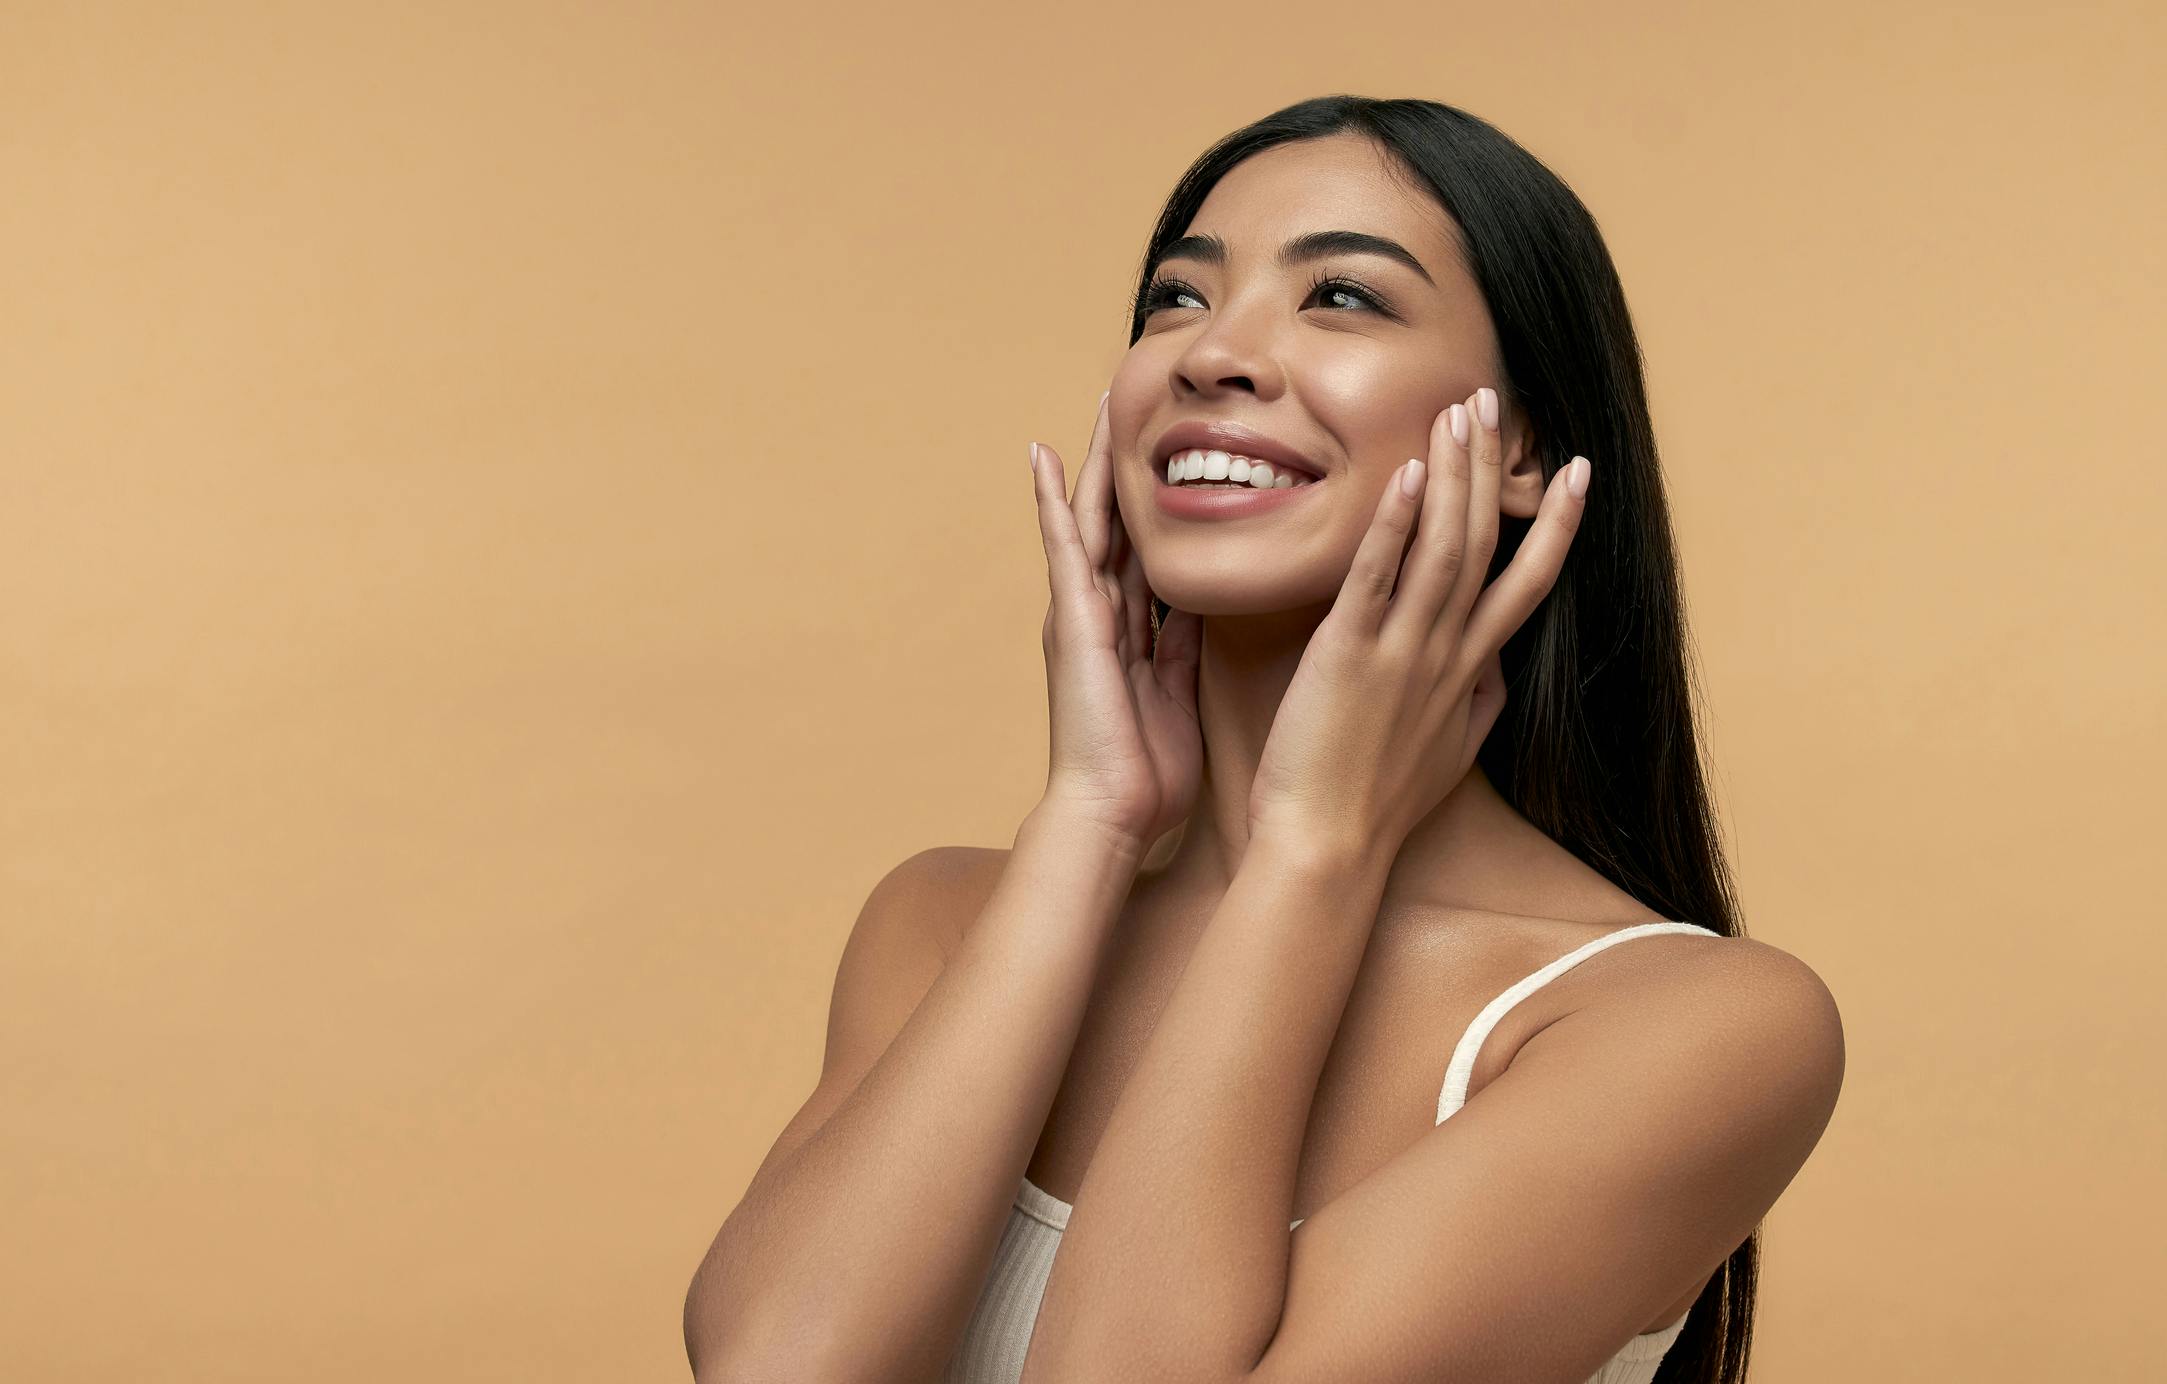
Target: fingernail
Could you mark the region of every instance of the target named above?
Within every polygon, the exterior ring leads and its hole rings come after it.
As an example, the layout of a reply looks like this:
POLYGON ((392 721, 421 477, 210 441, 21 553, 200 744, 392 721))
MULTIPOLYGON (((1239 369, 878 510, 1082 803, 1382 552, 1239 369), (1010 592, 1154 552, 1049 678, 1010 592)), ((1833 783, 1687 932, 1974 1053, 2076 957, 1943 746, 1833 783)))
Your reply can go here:
POLYGON ((1449 426, 1456 443, 1464 447, 1469 443, 1469 427, 1466 409, 1463 404, 1455 403, 1449 408, 1449 426))
POLYGON ((1106 401, 1110 396, 1110 390, 1102 393, 1100 404, 1104 405, 1106 401))
POLYGON ((1568 467, 1567 480, 1567 488, 1570 495, 1576 499, 1583 498, 1588 488, 1591 466, 1585 457, 1575 457, 1568 467))
POLYGON ((1039 463, 1038 452, 1039 444, 1033 440, 1028 446, 1027 452, 1030 468, 1034 475, 1039 463))
POLYGON ((1421 490, 1425 468, 1424 463, 1417 459, 1411 459, 1403 468, 1400 482, 1403 495, 1413 499, 1421 490))
POLYGON ((1486 386, 1477 390, 1477 410, 1483 424, 1487 428, 1495 429, 1498 425, 1498 399, 1494 390, 1486 386))

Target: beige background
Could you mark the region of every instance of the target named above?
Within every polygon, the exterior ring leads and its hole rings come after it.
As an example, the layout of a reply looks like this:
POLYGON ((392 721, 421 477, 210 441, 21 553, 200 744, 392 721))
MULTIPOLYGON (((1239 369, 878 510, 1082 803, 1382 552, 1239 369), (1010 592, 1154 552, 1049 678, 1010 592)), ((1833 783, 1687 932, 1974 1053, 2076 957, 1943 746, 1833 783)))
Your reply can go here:
POLYGON ((1849 1080, 1821 1148, 1770 1216, 1757 1380, 2156 1379, 2162 1254, 2161 976, 2163 359, 2167 10, 1845 3, 1743 16, 1632 6, 1071 6, 1057 13, 540 4, 0 5, 0 1062, 0 1350, 17 1380, 575 1380, 685 1377, 678 1308, 698 1256, 816 1074, 832 966, 864 892, 903 856, 935 843, 1005 844, 1043 779, 1043 565, 1022 454, 1034 436, 1079 456, 1150 219, 1181 168, 1215 136, 1292 100, 1333 91, 1440 98, 1493 120, 1569 180, 1605 226, 1641 328, 1679 524, 1721 795, 1752 933, 1813 964, 1843 1006, 1849 1080))

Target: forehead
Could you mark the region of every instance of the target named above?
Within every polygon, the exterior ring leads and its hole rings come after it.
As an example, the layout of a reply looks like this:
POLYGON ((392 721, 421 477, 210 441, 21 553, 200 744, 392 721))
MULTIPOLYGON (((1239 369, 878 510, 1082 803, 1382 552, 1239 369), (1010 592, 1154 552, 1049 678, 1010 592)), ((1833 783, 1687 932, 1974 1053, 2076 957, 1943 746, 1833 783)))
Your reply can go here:
POLYGON ((1352 230, 1388 237, 1412 251, 1442 288, 1461 275, 1456 226, 1444 208, 1376 143, 1360 135, 1340 134, 1272 146, 1238 164, 1213 185, 1184 234, 1214 234, 1228 242, 1235 262, 1264 266, 1283 242, 1307 231, 1352 230))

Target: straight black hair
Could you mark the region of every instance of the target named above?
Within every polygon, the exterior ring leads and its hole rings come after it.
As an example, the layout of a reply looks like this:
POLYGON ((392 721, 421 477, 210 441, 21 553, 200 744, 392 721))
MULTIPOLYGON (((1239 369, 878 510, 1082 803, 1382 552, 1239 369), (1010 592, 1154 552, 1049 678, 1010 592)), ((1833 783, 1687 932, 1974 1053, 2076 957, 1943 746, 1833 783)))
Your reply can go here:
MULTIPOLYGON (((1433 101, 1330 95, 1290 105, 1220 139, 1181 175, 1151 234, 1131 308, 1130 345, 1144 332, 1144 294, 1166 246, 1185 232, 1213 185, 1247 157, 1279 144, 1343 133, 1367 136, 1431 194, 1456 223, 1457 249, 1488 306, 1500 350, 1498 391, 1531 425, 1545 483, 1575 454, 1592 459, 1595 491, 1553 590, 1500 652, 1508 699, 1476 762, 1521 814, 1646 907, 1733 937, 1744 935, 1701 760, 1681 584, 1637 341, 1616 269, 1591 213, 1561 179, 1501 131, 1463 110, 1433 101)), ((1758 1226, 1710 1279, 1655 1376, 1656 1384, 1742 1384, 1747 1368, 1762 1234, 1758 1226)), ((1509 562, 1533 521, 1504 515, 1489 576, 1493 581, 1509 562)))

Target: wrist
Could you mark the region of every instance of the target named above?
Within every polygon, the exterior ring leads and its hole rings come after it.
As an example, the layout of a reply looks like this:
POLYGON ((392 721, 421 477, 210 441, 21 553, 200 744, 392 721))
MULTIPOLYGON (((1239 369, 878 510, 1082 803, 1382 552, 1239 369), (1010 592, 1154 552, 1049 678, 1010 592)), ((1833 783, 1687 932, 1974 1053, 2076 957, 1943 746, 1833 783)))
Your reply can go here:
POLYGON ((1016 835, 1019 845, 1026 836, 1058 842, 1068 848, 1081 850, 1103 859, 1107 864, 1136 870, 1151 843, 1139 840, 1135 833, 1107 823, 1102 817, 1063 799, 1049 796, 1041 799, 1026 815, 1016 835))
POLYGON ((1282 822, 1253 822, 1243 858, 1245 863, 1253 857, 1307 877, 1352 883, 1381 882, 1388 875, 1397 851, 1380 839, 1359 839, 1282 822))

